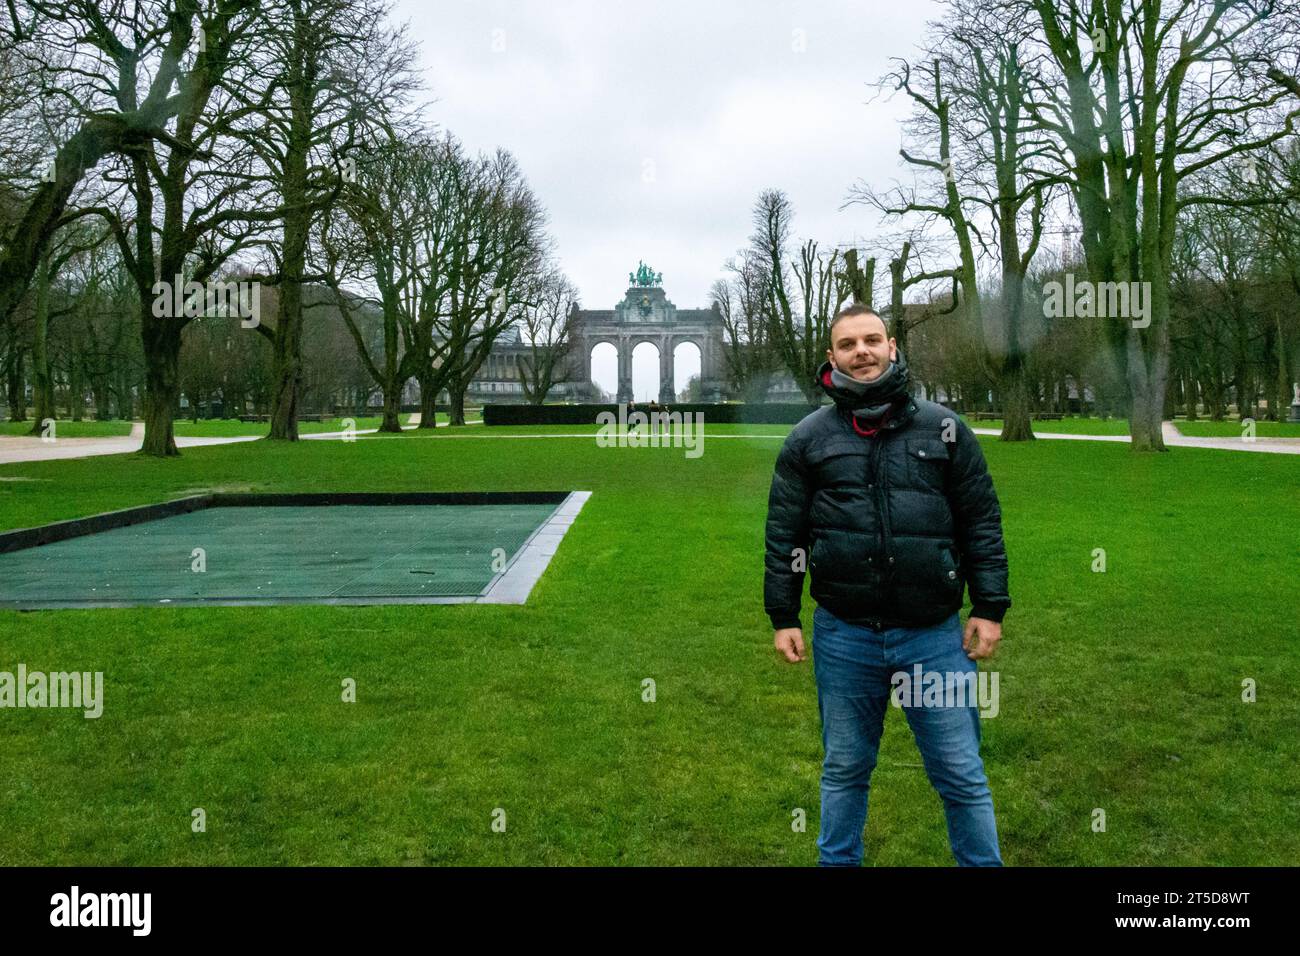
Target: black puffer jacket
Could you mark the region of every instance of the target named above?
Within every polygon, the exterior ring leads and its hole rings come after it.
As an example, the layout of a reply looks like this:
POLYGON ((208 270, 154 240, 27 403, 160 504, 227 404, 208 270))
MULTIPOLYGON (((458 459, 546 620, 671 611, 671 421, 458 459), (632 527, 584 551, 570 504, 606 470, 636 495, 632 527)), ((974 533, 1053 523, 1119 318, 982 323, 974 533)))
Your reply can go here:
POLYGON ((962 607, 964 589, 969 586, 973 616, 1000 622, 1009 606, 1007 559, 1002 536, 1000 506, 977 438, 955 413, 936 403, 904 396, 872 437, 862 436, 850 409, 859 402, 830 383, 828 361, 819 369, 818 380, 836 402, 804 417, 792 430, 779 453, 770 490, 765 542, 764 606, 774 628, 798 627, 805 566, 812 573, 810 597, 840 619, 877 629, 937 624, 962 607))

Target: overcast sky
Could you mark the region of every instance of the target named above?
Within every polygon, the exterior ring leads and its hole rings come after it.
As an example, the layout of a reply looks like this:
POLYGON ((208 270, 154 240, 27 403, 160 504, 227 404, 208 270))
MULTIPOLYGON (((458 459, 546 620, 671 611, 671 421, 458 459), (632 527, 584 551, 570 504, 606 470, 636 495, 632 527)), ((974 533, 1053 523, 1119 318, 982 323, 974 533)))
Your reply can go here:
MULTIPOLYGON (((888 57, 913 54, 928 20, 940 12, 930 0, 798 0, 711 0, 644 2, 545 0, 399 0, 393 14, 421 44, 421 69, 432 100, 427 117, 477 151, 503 147, 513 152, 546 210, 562 268, 579 289, 582 308, 609 309, 622 299, 639 258, 661 273, 667 297, 680 308, 707 307, 710 283, 724 275, 724 262, 747 242, 754 199, 767 186, 784 189, 793 203, 795 239, 814 238, 826 245, 862 242, 879 228, 876 214, 858 205, 840 211, 850 187, 860 178, 886 186, 897 176, 903 98, 875 97, 872 83, 889 68, 888 57)), ((676 385, 682 387, 689 370, 678 366, 676 385)), ((638 360, 638 398, 643 390, 638 360)))

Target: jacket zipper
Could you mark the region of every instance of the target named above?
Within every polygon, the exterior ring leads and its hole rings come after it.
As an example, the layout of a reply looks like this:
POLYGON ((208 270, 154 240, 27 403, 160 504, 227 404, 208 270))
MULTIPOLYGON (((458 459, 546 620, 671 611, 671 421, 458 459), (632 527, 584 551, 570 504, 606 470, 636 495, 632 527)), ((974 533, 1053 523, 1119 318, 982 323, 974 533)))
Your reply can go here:
MULTIPOLYGON (((892 586, 892 572, 893 558, 889 544, 893 539, 888 530, 888 509, 886 489, 881 466, 883 453, 881 445, 884 439, 884 429, 880 429, 870 440, 872 444, 868 459, 869 482, 878 525, 878 539, 884 567, 877 572, 881 576, 885 597, 892 586)), ((872 624, 877 631, 882 630, 881 621, 873 619, 872 624)))
MULTIPOLYGON (((897 432, 897 427, 887 429, 882 426, 871 439, 872 443, 868 458, 869 482, 874 493, 873 497, 879 526, 878 539, 880 543, 885 568, 884 575, 885 598, 892 591, 894 576, 894 556, 892 552, 892 531, 889 518, 887 490, 887 472, 881 468, 882 456, 881 443, 887 435, 892 436, 897 432)), ((851 411, 847 413, 850 426, 856 432, 851 411)), ((880 620, 871 621, 877 631, 882 629, 880 620)))

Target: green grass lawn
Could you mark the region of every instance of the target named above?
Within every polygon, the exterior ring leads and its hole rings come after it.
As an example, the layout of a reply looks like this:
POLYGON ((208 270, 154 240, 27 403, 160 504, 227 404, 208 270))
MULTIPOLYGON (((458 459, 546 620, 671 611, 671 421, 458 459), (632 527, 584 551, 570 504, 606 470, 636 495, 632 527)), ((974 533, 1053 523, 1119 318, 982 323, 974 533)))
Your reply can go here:
MULTIPOLYGON (((207 419, 196 422, 190 419, 177 419, 174 426, 174 434, 179 437, 231 437, 249 435, 266 435, 270 429, 267 422, 242 422, 237 419, 207 419)), ((299 434, 305 434, 340 431, 345 427, 345 417, 319 422, 299 422, 299 434)), ((378 428, 383 419, 377 416, 365 417, 355 417, 350 418, 357 430, 378 428)), ((398 417, 402 424, 407 425, 410 415, 404 414, 398 417)), ((446 421, 446 416, 439 412, 438 421, 446 421)))
MULTIPOLYGON (((472 421, 467 417, 467 424, 463 429, 455 428, 439 429, 436 433, 420 432, 419 436, 439 439, 459 434, 487 438, 507 436, 570 435, 589 435, 593 438, 606 429, 596 423, 549 425, 499 425, 487 426, 472 421)), ((707 435, 784 438, 791 426, 779 424, 753 424, 707 423, 707 435)), ((649 424, 639 426, 634 431, 650 435, 649 424)), ((660 432, 660 436, 673 434, 665 427, 660 432)), ((627 429, 619 429, 620 433, 627 434, 627 429)), ((395 438, 400 436, 373 436, 395 438)))
MULTIPOLYGON (((204 419, 197 422, 187 418, 177 418, 174 424, 174 433, 180 437, 232 437, 250 435, 265 435, 269 427, 267 423, 247 423, 234 419, 204 419)), ((87 420, 80 422, 57 420, 55 426, 55 438, 126 436, 130 434, 132 422, 119 420, 101 421, 87 420)), ((322 422, 300 422, 299 427, 300 434, 340 431, 345 427, 343 417, 322 422)), ((0 435, 19 436, 28 434, 33 423, 29 422, 0 422, 0 435)), ((351 418, 358 430, 377 428, 383 419, 377 416, 351 418)), ((481 415, 475 410, 467 410, 467 420, 481 420, 481 415)), ((437 421, 444 424, 450 419, 446 413, 438 412, 437 421)), ((404 414, 399 417, 403 425, 409 424, 410 414, 404 414)))
MULTIPOLYGON (((485 427, 351 442, 254 443, 189 449, 170 462, 130 455, 0 467, 0 494, 0 525, 23 526, 210 490, 585 489, 594 492, 526 605, 239 608, 0 612, 0 669, 104 671, 104 714, 97 721, 64 710, 0 710, 0 864, 814 864, 821 751, 812 665, 778 661, 762 605, 762 552, 768 488, 782 428, 766 425, 761 435, 706 441, 699 459, 672 448, 598 448, 592 438, 515 440, 485 427), (357 703, 339 701, 343 678, 356 679, 357 703), (191 810, 206 810, 207 833, 191 833, 191 810), (807 832, 791 832, 794 809, 807 811, 807 832), (644 679, 656 681, 656 702, 642 702, 644 679), (492 831, 495 809, 506 811, 506 833, 492 831)), ((1006 445, 981 439, 1003 504, 1014 602, 999 655, 1000 715, 981 724, 1004 859, 1010 865, 1289 865, 1300 857, 1300 802, 1293 781, 1300 756, 1295 533, 1300 514, 1294 458, 1188 449, 1137 457, 1122 443, 1057 442, 1006 445), (1107 573, 1090 572, 1094 548, 1106 549, 1107 573), (1244 679, 1257 683, 1258 703, 1241 702, 1244 679), (1107 814, 1106 833, 1090 830, 1095 807, 1107 814)), ((951 865, 942 811, 901 713, 890 710, 871 795, 866 861, 882 865, 951 865)))
MULTIPOLYGON (((54 429, 55 438, 68 438, 126 436, 130 434, 132 423, 128 421, 118 420, 103 421, 85 420, 78 422, 56 419, 54 429)), ((0 435, 11 436, 26 436, 33 426, 30 420, 26 422, 0 422, 0 435)))
MULTIPOLYGON (((1175 419, 1174 423, 1185 436, 1241 438, 1244 434, 1243 426, 1236 420, 1213 421, 1209 420, 1198 420, 1190 423, 1184 419, 1175 419)), ((1278 422, 1263 420, 1255 420, 1255 437, 1260 438, 1300 438, 1300 423, 1278 422)))

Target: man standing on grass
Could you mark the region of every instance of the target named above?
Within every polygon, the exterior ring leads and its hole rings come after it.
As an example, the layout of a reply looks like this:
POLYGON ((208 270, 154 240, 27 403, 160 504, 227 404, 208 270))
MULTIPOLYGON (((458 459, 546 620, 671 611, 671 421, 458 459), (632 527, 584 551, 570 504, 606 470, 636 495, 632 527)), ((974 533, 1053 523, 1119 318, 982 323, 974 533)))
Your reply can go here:
POLYGON ((1001 866, 992 798, 979 752, 980 718, 973 699, 954 707, 954 685, 965 679, 973 688, 976 660, 992 656, 1001 638, 1001 621, 1011 602, 999 504, 977 438, 953 411, 910 395, 907 364, 878 314, 864 306, 849 306, 832 319, 827 362, 818 370, 818 381, 835 402, 805 417, 791 432, 778 455, 770 491, 765 540, 764 602, 775 631, 774 645, 791 664, 806 659, 799 615, 805 567, 812 572, 814 670, 825 755, 821 780, 820 865, 860 866, 871 776, 896 675, 938 674, 945 692, 940 706, 900 696, 929 778, 943 802, 951 848, 958 865, 1001 866), (959 614, 967 585, 973 606, 963 633, 959 614))

